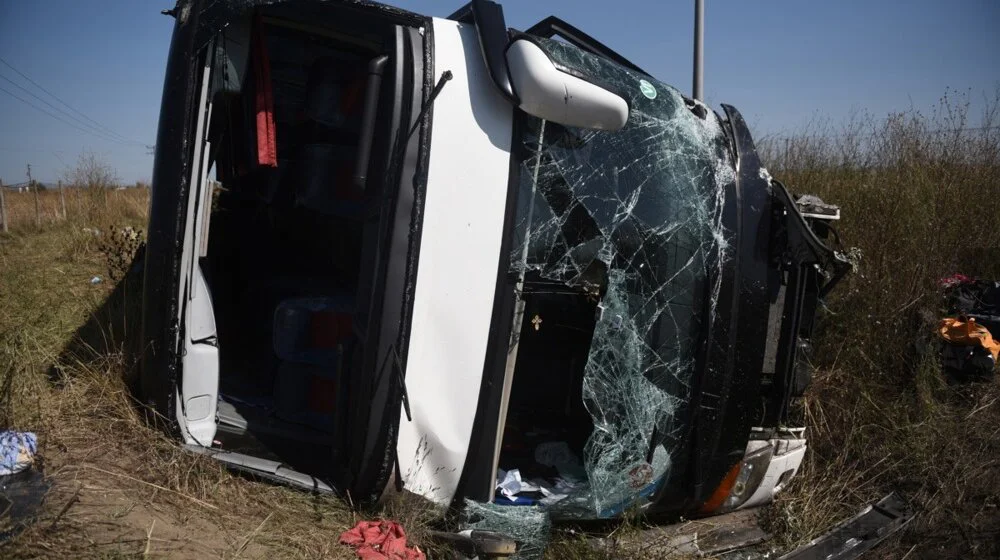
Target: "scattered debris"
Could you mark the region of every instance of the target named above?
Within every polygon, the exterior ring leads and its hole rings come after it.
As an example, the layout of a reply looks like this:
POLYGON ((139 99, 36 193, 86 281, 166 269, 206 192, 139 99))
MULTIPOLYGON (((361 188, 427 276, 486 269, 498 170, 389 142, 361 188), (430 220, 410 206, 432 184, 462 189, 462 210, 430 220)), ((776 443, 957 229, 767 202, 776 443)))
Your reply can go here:
POLYGON ((425 560, 425 554, 417 547, 411 547, 407 545, 407 539, 403 528, 398 522, 387 520, 377 521, 360 521, 351 529, 341 534, 340 542, 354 548, 358 557, 364 560, 425 560))
POLYGON ((1000 337, 1000 282, 973 279, 962 275, 957 274, 940 282, 949 282, 945 287, 945 298, 949 314, 960 317, 967 317, 975 320, 991 331, 995 338, 1000 337))
POLYGON ((498 473, 497 490, 500 494, 496 496, 495 503, 503 505, 541 505, 546 506, 554 504, 566 498, 573 492, 583 486, 586 483, 579 480, 567 479, 556 477, 553 482, 538 478, 527 480, 523 480, 518 469, 507 471, 500 469, 498 473))
POLYGON ((34 463, 34 458, 37 451, 37 438, 35 434, 30 432, 19 432, 8 430, 0 433, 0 476, 11 475, 27 469, 34 463))
MULTIPOLYGON (((803 195, 796 200, 796 204, 804 217, 812 217, 816 218, 838 220, 840 217, 840 210, 838 206, 825 203, 822 199, 814 195, 803 195)), ((762 170, 762 174, 766 171, 762 170)))
POLYGON ((716 555, 744 549, 767 541, 770 537, 757 523, 757 513, 753 510, 741 510, 730 514, 722 519, 705 519, 697 521, 704 526, 699 533, 697 542, 699 550, 702 554, 716 555))
POLYGON ((101 277, 99 276, 95 276, 91 278, 90 282, 92 285, 96 285, 102 283, 103 281, 101 277))
POLYGON ((973 279, 963 274, 956 273, 950 276, 943 278, 938 281, 938 285, 945 289, 950 288, 973 281, 973 279))
POLYGON ((515 503, 515 496, 523 492, 528 493, 540 491, 540 487, 527 481, 522 480, 519 469, 513 469, 506 471, 498 470, 497 490, 505 497, 515 503))
POLYGON ((942 345, 940 357, 942 368, 950 380, 960 383, 988 381, 993 378, 996 361, 990 352, 980 346, 972 346, 947 343, 942 345))
POLYGON ((517 543, 511 539, 494 532, 475 530, 466 530, 458 533, 453 533, 438 531, 428 531, 428 536, 442 543, 448 543, 455 555, 455 560, 485 560, 489 558, 506 559, 517 552, 517 543))
POLYGON ((868 506, 856 516, 846 521, 826 534, 783 556, 778 560, 849 560, 857 558, 874 547, 890 535, 901 529, 912 520, 914 514, 909 508, 907 503, 895 493, 891 493, 874 504, 868 506))
POLYGON ((946 342, 941 349, 941 359, 943 368, 950 378, 958 382, 985 381, 993 378, 1000 353, 1000 341, 996 340, 1000 333, 1000 282, 976 280, 959 273, 939 280, 939 285, 943 287, 948 316, 940 321, 937 335, 946 342))
POLYGON ((41 473, 33 467, 37 450, 37 438, 34 433, 11 431, 0 432, 0 519, 4 528, 0 533, 0 543, 10 539, 33 521, 35 513, 40 506, 48 489, 48 485, 41 473))
POLYGON ((49 489, 49 483, 38 469, 30 468, 14 474, 0 477, 0 539, 1 544, 18 534, 33 522, 49 489))
POLYGON ((535 461, 542 466, 554 468, 559 475, 555 477, 523 479, 519 469, 504 470, 498 468, 495 503, 502 505, 533 505, 550 506, 559 502, 586 486, 587 475, 582 462, 564 441, 550 441, 541 443, 535 448, 534 455, 535 461))
POLYGON ((947 343, 942 350, 942 364, 951 375, 962 380, 987 380, 992 377, 1000 350, 1000 343, 993 338, 989 330, 972 319, 944 318, 939 325, 938 334, 947 343))
MULTIPOLYGON (((739 550, 744 551, 749 547, 763 543, 770 536, 758 526, 757 511, 752 509, 738 511, 702 519, 683 521, 669 525, 650 527, 624 537, 610 537, 590 540, 591 545, 616 557, 646 558, 697 557, 713 557, 739 550)), ((750 552, 740 558, 757 558, 761 556, 750 552)))
POLYGON ((481 531, 503 535, 517 542, 517 552, 509 557, 513 560, 527 560, 541 558, 550 540, 552 523, 549 515, 544 509, 537 506, 512 507, 490 503, 483 503, 467 499, 465 503, 463 528, 474 532, 481 531))

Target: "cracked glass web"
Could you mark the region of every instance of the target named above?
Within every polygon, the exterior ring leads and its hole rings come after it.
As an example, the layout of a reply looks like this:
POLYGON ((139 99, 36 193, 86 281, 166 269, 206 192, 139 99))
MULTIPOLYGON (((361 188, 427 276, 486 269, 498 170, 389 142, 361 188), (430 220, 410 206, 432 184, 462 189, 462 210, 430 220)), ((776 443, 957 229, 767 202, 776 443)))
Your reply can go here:
POLYGON ((512 560, 526 560, 541 558, 550 540, 551 520, 547 512, 536 506, 526 506, 512 507, 466 500, 463 512, 463 529, 479 530, 495 532, 515 540, 518 544, 517 552, 509 558, 512 560))
POLYGON ((736 178, 727 140, 716 114, 701 104, 684 99, 676 89, 558 41, 535 39, 561 70, 588 79, 622 96, 630 105, 630 116, 623 130, 611 132, 570 128, 523 115, 518 206, 509 270, 518 276, 518 299, 532 283, 558 282, 599 300, 597 322, 584 371, 583 400, 595 426, 584 448, 584 466, 589 480, 584 488, 548 508, 553 517, 611 517, 652 497, 669 472, 690 422, 685 421, 699 348, 714 312, 719 286, 714 280, 727 254, 727 235, 721 224, 724 191, 736 178))

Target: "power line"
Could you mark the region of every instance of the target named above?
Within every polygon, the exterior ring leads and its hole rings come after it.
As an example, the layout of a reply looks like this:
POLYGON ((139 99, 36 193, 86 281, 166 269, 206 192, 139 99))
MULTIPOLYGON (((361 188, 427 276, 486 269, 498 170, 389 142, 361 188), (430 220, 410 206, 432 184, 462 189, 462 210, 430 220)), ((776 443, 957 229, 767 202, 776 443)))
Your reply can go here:
POLYGON ((121 139, 121 140, 144 145, 143 143, 128 138, 116 132, 96 121, 72 106, 39 84, 9 63, 0 56, 0 63, 2 63, 30 83, 84 119, 88 121, 99 130, 103 130, 107 134, 121 139))
POLYGON ((49 91, 13 66, 0 56, 0 63, 2 63, 33 85, 72 111, 91 123, 99 129, 103 129, 109 135, 121 138, 124 141, 145 145, 141 142, 128 138, 114 131, 91 118, 82 112, 70 105, 54 94, 49 91))
POLYGON ((115 141, 122 143, 126 142, 138 145, 142 144, 123 139, 116 138, 94 127, 66 112, 48 102, 34 93, 6 77, 0 74, 0 78, 13 85, 33 98, 41 102, 53 110, 70 119, 102 138, 115 141))
POLYGON ((37 149, 27 148, 21 147, 17 148, 5 146, 0 146, 0 151, 14 152, 35 153, 48 153, 52 150, 48 149, 37 149))
POLYGON ((81 127, 58 116, 5 89, 0 86, 0 91, 7 94, 16 99, 45 114, 62 123, 78 130, 106 141, 117 143, 121 145, 136 145, 126 143, 99 133, 98 131, 81 127))
POLYGON ((112 141, 124 145, 129 145, 115 139, 101 136, 94 132, 94 131, 82 128, 71 122, 65 120, 54 114, 49 112, 42 108, 1 87, 0 86, 0 91, 5 93, 62 123, 72 127, 85 133, 90 134, 107 141, 112 141))
POLYGON ((63 159, 59 154, 59 153, 53 150, 49 152, 58 159, 64 166, 68 168, 70 166, 63 159))

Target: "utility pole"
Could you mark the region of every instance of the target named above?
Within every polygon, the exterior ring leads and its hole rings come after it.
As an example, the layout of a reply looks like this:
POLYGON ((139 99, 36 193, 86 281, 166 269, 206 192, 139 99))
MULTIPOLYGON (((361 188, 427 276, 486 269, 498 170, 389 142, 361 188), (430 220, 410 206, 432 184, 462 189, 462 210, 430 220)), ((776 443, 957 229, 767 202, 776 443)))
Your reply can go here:
POLYGON ((703 55, 704 29, 704 0, 695 0, 694 50, 693 94, 693 99, 704 102, 703 81, 704 60, 703 55))
POLYGON ((34 199, 36 219, 36 227, 40 229, 41 225, 40 208, 39 196, 37 187, 33 183, 31 175, 31 164, 27 164, 27 168, 28 188, 33 190, 34 195, 34 199))
POLYGON ((65 199, 62 181, 60 180, 58 183, 58 187, 60 198, 62 214, 62 219, 65 221, 67 218, 66 204, 65 199))
POLYGON ((2 221, 2 229, 5 234, 9 231, 7 212, 3 190, 4 192, 3 183, 0 179, 0 221, 2 221))

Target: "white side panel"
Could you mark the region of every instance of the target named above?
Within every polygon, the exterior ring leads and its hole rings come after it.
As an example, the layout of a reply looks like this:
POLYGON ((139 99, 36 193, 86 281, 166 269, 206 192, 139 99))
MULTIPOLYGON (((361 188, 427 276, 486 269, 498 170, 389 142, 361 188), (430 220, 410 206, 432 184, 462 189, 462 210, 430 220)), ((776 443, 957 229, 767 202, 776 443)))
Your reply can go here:
POLYGON ((188 200, 182 258, 184 269, 179 296, 186 335, 183 341, 182 378, 176 401, 176 417, 186 443, 211 446, 217 427, 215 418, 219 376, 219 353, 214 339, 216 332, 212 302, 198 263, 201 227, 210 208, 205 206, 209 152, 209 145, 205 138, 212 108, 208 98, 211 73, 210 67, 206 65, 203 70, 199 102, 199 110, 195 133, 195 148, 191 173, 191 190, 188 200))
POLYGON ((466 457, 478 401, 492 311, 507 192, 513 107, 496 92, 485 67, 474 28, 448 20, 434 19, 435 82, 446 69, 454 75, 435 101, 426 199, 405 382, 412 414, 412 423, 402 413, 397 447, 400 472, 406 488, 444 505, 454 496, 466 457))

